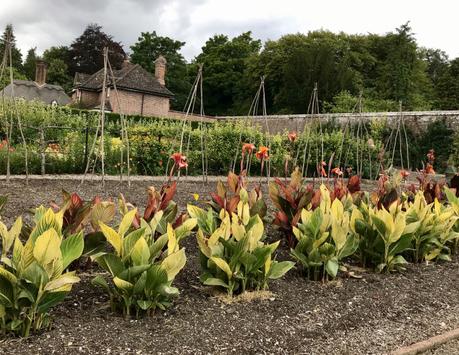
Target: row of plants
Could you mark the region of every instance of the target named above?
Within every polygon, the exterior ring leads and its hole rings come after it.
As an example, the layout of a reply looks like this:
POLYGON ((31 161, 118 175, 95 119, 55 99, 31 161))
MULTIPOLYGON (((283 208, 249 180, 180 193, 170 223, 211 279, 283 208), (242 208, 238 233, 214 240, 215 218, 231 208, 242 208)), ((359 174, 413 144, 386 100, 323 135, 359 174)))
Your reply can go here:
MULTIPOLYGON (((296 134, 294 140, 290 139, 287 132, 266 136, 256 127, 247 126, 244 122, 218 122, 204 125, 204 138, 198 122, 184 126, 182 121, 128 117, 128 132, 130 143, 130 166, 132 174, 149 175, 163 175, 170 155, 179 149, 183 127, 184 131, 183 153, 188 157, 189 165, 185 174, 196 175, 202 174, 202 145, 206 159, 206 173, 210 175, 222 175, 233 168, 235 152, 242 142, 250 142, 257 147, 264 145, 270 148, 269 170, 271 175, 284 176, 286 158, 290 167, 298 165, 306 176, 316 176, 316 164, 324 157, 329 157, 335 154, 335 158, 343 168, 351 167, 365 177, 374 177, 378 169, 378 155, 391 136, 392 128, 386 120, 373 121, 360 128, 354 125, 345 129, 332 121, 323 123, 319 130, 317 123, 310 123, 303 132, 296 134)), ((93 156, 89 156, 97 125, 97 113, 45 106, 37 103, 19 101, 13 106, 4 103, 4 109, 0 115, 0 137, 7 143, 6 126, 11 117, 21 117, 28 148, 29 171, 36 174, 41 173, 42 153, 46 156, 46 172, 51 173, 82 173, 88 159, 92 160, 95 172, 100 172, 101 137, 96 140, 96 149, 93 156), (43 127, 43 140, 40 131, 43 127)), ((424 132, 416 133, 407 127, 407 136, 410 142, 408 152, 413 168, 421 168, 425 150, 433 148, 441 154, 434 168, 442 173, 447 167, 457 165, 457 149, 459 138, 443 121, 433 122, 424 132)), ((104 150, 107 174, 118 174, 122 169, 126 172, 126 145, 120 138, 120 118, 114 115, 107 118, 104 150)), ((24 158, 25 154, 19 130, 14 127, 10 146, 11 172, 15 174, 23 174, 25 170, 24 158)), ((6 172, 6 143, 0 147, 0 172, 6 172)), ((249 176, 260 172, 260 162, 253 159, 247 167, 249 176)), ((400 166, 400 158, 397 153, 394 158, 394 166, 400 166)), ((390 152, 384 152, 388 157, 390 152)))
MULTIPOLYGON (((10 228, 0 221, 1 250, 0 269, 0 323, 2 331, 25 336, 50 326, 49 310, 65 298, 79 278, 77 274, 90 260, 106 272, 93 278, 92 284, 106 291, 113 311, 118 311, 126 316, 140 316, 168 307, 180 291, 172 284, 186 263, 186 254, 181 242, 195 230, 202 271, 200 278, 203 284, 225 291, 230 297, 247 291, 267 289, 271 280, 280 278, 296 265, 308 279, 325 281, 336 277, 340 271, 352 275, 347 265, 352 263, 381 272, 390 272, 402 269, 409 262, 448 260, 459 247, 459 198, 457 180, 452 179, 448 187, 444 181, 433 180, 430 162, 419 178, 419 185, 401 188, 408 172, 389 169, 381 174, 376 192, 371 193, 360 190, 360 177, 352 175, 345 180, 340 167, 327 168, 320 164, 316 167, 324 177, 319 185, 307 184, 297 167, 289 179, 276 178, 269 184, 269 194, 275 209, 272 223, 280 228, 290 250, 291 260, 277 261, 276 252, 282 240, 268 241, 264 226, 270 219, 260 183, 250 188, 244 168, 239 175, 229 172, 226 184, 220 181, 204 207, 198 203, 188 204, 186 212, 180 213, 173 199, 178 188, 172 177, 187 165, 183 155, 176 153, 170 179, 157 191, 153 186, 148 189, 147 203, 143 213, 120 194, 117 204, 97 198, 85 202, 77 195, 64 192, 62 205, 52 203, 49 209, 40 205, 34 212, 33 226, 25 225, 20 216, 10 228), (121 218, 119 223, 114 223, 117 209, 121 218)), ((251 153, 245 144, 240 166, 251 153)), ((260 151, 256 153, 263 160, 268 155, 260 151)), ((433 163, 434 153, 429 151, 428 160, 433 163)))

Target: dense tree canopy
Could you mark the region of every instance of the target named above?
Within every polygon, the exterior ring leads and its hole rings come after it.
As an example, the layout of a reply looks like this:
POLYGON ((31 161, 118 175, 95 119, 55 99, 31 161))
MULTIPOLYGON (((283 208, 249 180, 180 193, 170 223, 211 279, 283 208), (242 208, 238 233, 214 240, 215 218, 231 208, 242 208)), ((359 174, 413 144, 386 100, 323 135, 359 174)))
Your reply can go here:
POLYGON ((252 57, 257 56, 261 47, 261 41, 253 39, 251 32, 246 32, 231 39, 224 35, 216 35, 209 39, 202 48, 202 52, 196 57, 193 63, 195 69, 191 71, 197 73, 196 63, 203 64, 204 101, 204 105, 206 113, 218 115, 227 113, 240 114, 246 114, 248 109, 247 105, 241 104, 246 102, 248 98, 254 94, 246 89, 248 83, 246 75, 246 69, 249 61, 252 57))
MULTIPOLYGON (((408 22, 393 31, 385 34, 352 35, 321 30, 307 33, 287 34, 276 40, 268 40, 263 44, 248 31, 232 38, 222 34, 217 34, 208 39, 197 56, 187 64, 181 52, 185 43, 176 39, 160 36, 155 32, 143 32, 131 48, 131 60, 154 74, 154 61, 161 54, 167 59, 166 85, 176 95, 171 104, 173 109, 182 110, 186 101, 200 63, 203 67, 205 113, 215 115, 242 115, 247 113, 262 76, 265 77, 266 96, 268 113, 305 113, 315 84, 317 83, 321 111, 337 112, 352 111, 356 106, 359 95, 363 97, 363 111, 397 111, 401 102, 404 110, 447 109, 459 109, 459 58, 451 59, 440 49, 420 48, 408 22)), ((51 47, 43 53, 43 58, 48 64, 48 82, 61 85, 67 90, 71 89, 74 72, 94 73, 103 66, 103 47, 109 46, 111 64, 116 68, 120 67, 126 55, 121 44, 110 35, 103 32, 101 26, 92 23, 70 46, 51 47)), ((34 78, 37 54, 34 48, 30 49, 24 62, 15 42, 12 25, 7 25, 0 41, 0 50, 3 54, 7 37, 11 34, 15 78, 34 78)))
POLYGON ((103 67, 103 49, 108 46, 109 54, 109 58, 111 65, 115 68, 120 68, 126 56, 121 43, 114 40, 112 36, 107 34, 102 31, 102 27, 96 24, 91 24, 87 26, 82 35, 75 39, 70 48, 70 56, 71 60, 70 64, 70 75, 73 76, 75 72, 80 72, 90 74, 92 74, 103 67))
MULTIPOLYGON (((16 41, 12 24, 7 24, 3 33, 0 39, 0 61, 2 60, 5 53, 6 46, 9 40, 11 44, 11 52, 12 66, 20 72, 23 73, 22 55, 20 51, 16 46, 16 41)), ((9 58, 8 61, 9 64, 9 58)))
POLYGON ((184 108, 185 102, 191 87, 190 83, 187 76, 187 65, 183 56, 180 52, 181 48, 185 45, 185 42, 178 41, 167 37, 158 36, 155 31, 151 32, 143 32, 136 42, 131 48, 132 52, 130 56, 131 61, 136 64, 140 64, 144 68, 152 73, 156 72, 154 62, 161 54, 165 57, 167 61, 166 86, 173 92, 175 96, 171 107, 180 111, 184 108))

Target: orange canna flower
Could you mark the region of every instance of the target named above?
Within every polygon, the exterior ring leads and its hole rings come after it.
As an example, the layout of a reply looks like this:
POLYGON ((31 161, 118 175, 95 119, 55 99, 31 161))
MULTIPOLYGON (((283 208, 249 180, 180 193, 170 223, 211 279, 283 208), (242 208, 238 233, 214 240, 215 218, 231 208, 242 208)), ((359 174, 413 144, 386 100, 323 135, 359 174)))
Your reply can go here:
POLYGON ((244 156, 246 152, 250 154, 252 153, 255 148, 255 145, 250 143, 244 143, 242 146, 242 156, 244 156))
POLYGON ((325 161, 322 161, 318 168, 320 169, 318 169, 319 171, 321 176, 323 177, 327 177, 327 173, 325 169, 326 163, 325 161))
POLYGON ((295 131, 293 131, 289 133, 288 136, 289 141, 293 143, 297 138, 297 132, 295 131))
POLYGON ((188 165, 186 156, 180 153, 175 153, 171 155, 171 159, 173 159, 175 164, 179 169, 184 168, 186 168, 188 165))
POLYGON ((259 150, 256 154, 256 157, 260 160, 265 160, 269 159, 269 155, 268 154, 269 148, 265 146, 261 146, 260 145, 259 150))
POLYGON ((410 174, 411 173, 405 170, 401 170, 400 173, 401 177, 404 179, 406 179, 410 174))
POLYGON ((336 167, 331 170, 331 174, 334 174, 338 176, 342 176, 343 174, 343 173, 339 167, 336 167))
POLYGON ((427 174, 434 174, 436 173, 434 169, 433 170, 433 166, 429 163, 428 162, 424 171, 427 174))

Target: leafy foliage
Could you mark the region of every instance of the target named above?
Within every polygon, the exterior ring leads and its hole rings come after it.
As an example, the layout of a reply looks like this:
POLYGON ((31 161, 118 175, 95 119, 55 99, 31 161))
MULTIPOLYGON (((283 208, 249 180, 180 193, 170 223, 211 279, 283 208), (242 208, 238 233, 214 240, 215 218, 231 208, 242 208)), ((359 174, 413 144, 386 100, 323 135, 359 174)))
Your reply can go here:
POLYGON ((35 225, 24 245, 19 238, 22 228, 22 219, 18 218, 9 231, 0 221, 0 234, 2 241, 0 268, 0 329, 4 332, 11 332, 22 336, 26 336, 49 326, 51 319, 49 315, 49 309, 61 302, 72 287, 79 279, 74 272, 64 272, 71 262, 79 258, 83 250, 83 236, 82 232, 63 238, 62 231, 63 213, 54 214, 52 210, 40 207, 35 214, 35 225))
POLYGON ((177 296, 179 292, 172 284, 176 276, 184 266, 186 262, 185 249, 179 246, 180 240, 189 234, 197 222, 191 219, 186 229, 179 236, 170 223, 167 227, 167 233, 155 239, 156 228, 163 212, 159 211, 149 223, 142 221, 142 228, 132 230, 131 226, 137 212, 135 209, 125 214, 119 226, 117 231, 100 221, 100 227, 107 241, 112 246, 113 252, 103 252, 94 257, 97 263, 110 274, 110 283, 103 276, 97 276, 92 280, 93 284, 101 287, 110 295, 111 305, 114 310, 121 310, 125 316, 130 316, 134 310, 136 317, 141 313, 150 313, 157 308, 164 309, 171 304, 171 298, 177 296), (163 252, 165 245, 167 249, 163 252))
POLYGON ((225 289, 229 296, 249 290, 261 290, 267 288, 269 280, 282 277, 295 264, 289 261, 278 262, 272 259, 272 255, 279 245, 279 241, 271 244, 263 244, 264 230, 263 222, 258 214, 251 216, 247 191, 242 188, 240 192, 240 200, 237 206, 237 212, 230 214, 223 208, 218 215, 210 209, 206 211, 193 205, 188 205, 188 212, 192 218, 196 218, 198 226, 197 239, 200 251, 202 272, 200 279, 206 285, 213 286, 225 289))
POLYGON ((313 211, 304 208, 301 211, 301 221, 297 226, 293 226, 293 232, 298 242, 295 248, 291 250, 292 255, 300 262, 307 273, 308 277, 318 281, 320 277, 323 281, 329 277, 334 278, 337 276, 340 260, 354 254, 358 247, 358 240, 355 235, 351 232, 350 223, 351 213, 345 210, 344 204, 338 199, 332 201, 329 189, 324 185, 320 185, 320 205, 313 211))
MULTIPOLYGON (((222 181, 218 181, 217 186, 217 192, 211 192, 212 201, 210 203, 211 207, 218 213, 223 209, 230 214, 235 212, 240 201, 240 194, 242 189, 247 190, 247 180, 244 172, 239 175, 229 172, 226 187, 222 181)), ((263 219, 266 215, 267 211, 267 207, 264 201, 260 185, 258 185, 248 193, 248 201, 250 212, 250 216, 258 215, 263 219)))

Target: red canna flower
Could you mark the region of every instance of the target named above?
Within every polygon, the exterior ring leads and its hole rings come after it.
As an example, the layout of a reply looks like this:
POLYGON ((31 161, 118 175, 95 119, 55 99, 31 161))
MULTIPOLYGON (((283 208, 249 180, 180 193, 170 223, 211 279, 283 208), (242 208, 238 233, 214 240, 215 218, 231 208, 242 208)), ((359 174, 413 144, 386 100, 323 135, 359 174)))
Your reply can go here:
POLYGON ((293 131, 289 133, 288 136, 289 141, 293 143, 297 138, 297 132, 295 131, 293 131))
POLYGON ((251 143, 244 143, 242 146, 242 156, 245 156, 245 153, 251 154, 255 149, 255 145, 251 143))
POLYGON ((424 171, 427 174, 435 174, 435 170, 434 170, 432 165, 429 163, 428 162, 424 171))
POLYGON ((325 161, 322 161, 320 165, 319 163, 318 170, 318 171, 322 177, 327 177, 327 173, 325 169, 326 164, 325 161))
POLYGON ((331 174, 334 174, 338 176, 342 176, 343 174, 343 173, 339 167, 336 167, 331 170, 331 174))
POLYGON ((410 174, 411 173, 405 170, 401 170, 400 173, 401 177, 405 180, 410 174))
POLYGON ((430 164, 434 164, 433 163, 435 160, 435 153, 434 149, 430 149, 427 154, 427 158, 430 164))
POLYGON ((268 152, 269 148, 264 146, 260 146, 259 150, 256 154, 256 157, 260 160, 265 160, 269 159, 269 157, 268 152))
POLYGON ((176 167, 180 168, 179 169, 188 167, 187 158, 183 154, 179 153, 175 153, 171 155, 171 159, 173 159, 176 167))

